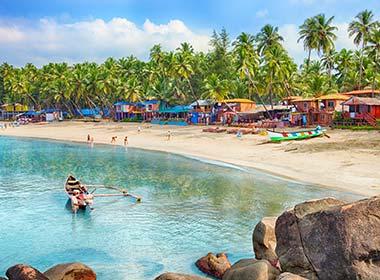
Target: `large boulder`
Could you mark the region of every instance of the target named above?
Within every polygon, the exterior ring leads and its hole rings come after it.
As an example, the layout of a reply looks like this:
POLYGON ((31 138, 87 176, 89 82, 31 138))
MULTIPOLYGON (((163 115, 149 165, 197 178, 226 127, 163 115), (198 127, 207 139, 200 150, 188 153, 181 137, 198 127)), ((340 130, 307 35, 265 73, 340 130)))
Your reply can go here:
POLYGON ((49 279, 36 269, 28 265, 24 264, 18 264, 9 268, 6 272, 6 276, 7 276, 9 280, 49 280, 49 279))
POLYGON ((51 280, 96 280, 96 273, 89 267, 81 263, 67 263, 63 264, 60 264, 53 267, 44 272, 44 275, 51 280))
POLYGON ((293 210, 286 211, 277 219, 275 229, 277 243, 276 248, 276 252, 279 258, 280 264, 283 271, 291 272, 295 274, 300 275, 312 280, 317 279, 317 275, 311 263, 305 254, 298 224, 299 220, 308 214, 327 208, 345 204, 344 202, 333 198, 324 198, 326 199, 312 200, 296 205, 293 210))
POLYGON ((336 201, 332 203, 328 203, 313 212, 296 212, 297 206, 293 212, 286 212, 278 218, 276 226, 277 247, 276 251, 280 258, 281 266, 286 270, 310 279, 380 279, 380 197, 374 197, 347 204, 336 201), (292 247, 297 249, 297 254, 292 254, 292 247), (297 273, 297 271, 308 272, 305 274, 297 273))
POLYGON ((167 272, 167 273, 162 274, 155 278, 155 280, 208 280, 207 278, 199 277, 199 276, 183 274, 167 272))
POLYGON ((286 272, 285 273, 281 273, 277 278, 276 280, 308 280, 308 279, 292 273, 286 272))
POLYGON ((226 271, 222 279, 225 280, 275 280, 278 275, 280 275, 280 271, 274 267, 266 260, 244 259, 234 264, 230 269, 226 271))
POLYGON ((220 253, 216 255, 216 256, 211 253, 208 253, 207 255, 199 259, 195 264, 201 271, 216 278, 221 279, 225 272, 230 268, 231 268, 231 265, 227 257, 224 253, 220 253))
POLYGON ((276 245, 275 226, 277 217, 265 217, 255 226, 252 237, 253 245, 255 256, 257 260, 264 259, 270 261, 274 265, 276 264, 278 259, 275 251, 276 245))

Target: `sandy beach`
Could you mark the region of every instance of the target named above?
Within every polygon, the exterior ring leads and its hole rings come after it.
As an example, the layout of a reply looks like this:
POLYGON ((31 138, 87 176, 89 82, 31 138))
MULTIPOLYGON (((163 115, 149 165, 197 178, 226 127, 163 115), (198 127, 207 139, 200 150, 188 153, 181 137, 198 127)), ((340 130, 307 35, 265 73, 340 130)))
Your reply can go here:
POLYGON ((202 127, 191 126, 185 127, 164 126, 145 124, 117 123, 111 122, 88 123, 73 121, 66 121, 61 123, 39 124, 31 124, 23 126, 0 129, 0 135, 52 139, 57 140, 86 142, 88 133, 94 137, 95 144, 111 144, 111 137, 117 136, 116 145, 123 145, 124 136, 128 136, 128 147, 168 152, 211 160, 215 160, 236 165, 254 168, 293 180, 355 193, 367 196, 380 194, 380 133, 376 131, 362 131, 358 132, 338 130, 332 130, 328 132, 330 138, 317 138, 305 141, 285 142, 279 144, 267 143, 267 137, 259 135, 245 135, 240 139, 233 134, 219 133, 220 134, 202 132, 202 127), (172 136, 170 141, 166 140, 169 129, 172 136), (137 132, 140 125, 141 133, 137 132))

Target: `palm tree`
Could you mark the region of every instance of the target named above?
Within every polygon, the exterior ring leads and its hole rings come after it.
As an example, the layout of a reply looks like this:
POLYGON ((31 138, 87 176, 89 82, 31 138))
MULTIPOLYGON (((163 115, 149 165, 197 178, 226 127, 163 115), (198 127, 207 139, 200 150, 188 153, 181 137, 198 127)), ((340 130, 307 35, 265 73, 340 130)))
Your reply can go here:
POLYGON ((227 80, 223 80, 219 78, 219 76, 215 74, 211 74, 208 78, 205 79, 204 84, 204 93, 202 97, 205 99, 208 99, 218 101, 222 101, 228 98, 229 92, 229 86, 227 80))
POLYGON ((305 22, 298 28, 300 28, 299 35, 300 36, 297 42, 303 41, 304 49, 308 51, 307 66, 308 67, 310 63, 311 54, 312 50, 317 49, 318 41, 318 35, 316 31, 318 29, 316 28, 317 24, 315 17, 313 17, 305 20, 305 22))
POLYGON ((257 68, 259 63, 259 58, 254 48, 254 38, 252 35, 242 32, 233 43, 234 51, 233 49, 237 62, 237 71, 241 80, 246 79, 247 72, 252 76, 254 76, 254 72, 257 68))
POLYGON ((359 76, 359 89, 361 88, 361 84, 363 68, 363 52, 366 46, 371 32, 376 27, 376 23, 373 19, 374 16, 372 12, 368 10, 364 10, 357 15, 354 20, 350 23, 348 28, 349 36, 354 38, 354 42, 357 46, 361 45, 361 51, 362 53, 360 61, 359 76))
POLYGON ((337 26, 332 26, 332 22, 334 18, 334 16, 331 17, 327 19, 325 15, 324 14, 320 14, 316 16, 315 15, 316 27, 316 31, 318 35, 317 38, 318 40, 316 46, 317 44, 317 49, 319 54, 323 54, 328 52, 334 49, 334 42, 337 38, 336 34, 333 32, 337 30, 337 26))
POLYGON ((330 80, 329 83, 331 87, 332 79, 332 71, 334 68, 336 60, 337 53, 336 52, 334 49, 332 49, 325 53, 324 54, 321 60, 321 61, 323 65, 326 69, 330 80))
POLYGON ((380 71, 380 25, 379 23, 379 28, 372 30, 368 39, 368 44, 366 48, 365 49, 368 54, 369 58, 370 56, 372 60, 371 66, 374 70, 374 73, 372 81, 372 90, 374 90, 377 77, 376 78, 376 74, 377 72, 377 76, 380 71))
POLYGON ((276 47, 280 45, 284 38, 280 36, 278 32, 278 27, 273 27, 272 25, 266 24, 261 30, 258 34, 256 38, 256 39, 258 43, 258 50, 261 55, 268 49, 276 47))

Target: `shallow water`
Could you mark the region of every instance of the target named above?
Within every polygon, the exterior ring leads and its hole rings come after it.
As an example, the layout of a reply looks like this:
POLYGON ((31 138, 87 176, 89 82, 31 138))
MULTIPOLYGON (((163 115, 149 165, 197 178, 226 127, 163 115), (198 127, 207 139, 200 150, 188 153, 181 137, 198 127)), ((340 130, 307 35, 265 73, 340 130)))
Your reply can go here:
POLYGON ((195 260, 209 252, 227 252, 231 261, 253 256, 251 237, 253 227, 261 217, 280 214, 284 209, 307 199, 331 196, 351 200, 358 197, 353 195, 287 181, 255 171, 216 165, 166 153, 152 152, 130 148, 126 150, 121 147, 97 146, 92 149, 84 144, 69 144, 48 141, 0 137, 0 277, 8 267, 17 263, 28 263, 43 271, 57 263, 77 261, 86 263, 96 270, 99 279, 151 279, 165 271, 189 273, 199 273, 193 264, 195 260), (67 199, 63 191, 63 182, 69 173, 76 175, 84 182, 94 184, 105 184, 123 186, 131 192, 143 196, 143 202, 137 205, 131 198, 97 198, 95 211, 81 212, 74 216, 66 207, 67 199))

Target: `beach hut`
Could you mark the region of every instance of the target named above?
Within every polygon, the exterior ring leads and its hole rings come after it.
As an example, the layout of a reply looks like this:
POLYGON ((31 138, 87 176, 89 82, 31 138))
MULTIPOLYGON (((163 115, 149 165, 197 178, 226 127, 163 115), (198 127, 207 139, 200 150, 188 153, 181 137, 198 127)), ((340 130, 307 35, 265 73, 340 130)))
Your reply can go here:
POLYGON ((247 99, 243 99, 238 98, 234 99, 223 100, 222 103, 223 104, 224 104, 231 110, 235 112, 247 112, 255 110, 256 104, 254 101, 247 99))
POLYGON ((205 124, 207 125, 214 122, 215 120, 215 115, 214 104, 215 103, 210 100, 197 100, 190 104, 191 110, 191 123, 194 124, 205 124))
POLYGON ((142 116, 143 120, 147 121, 151 121, 155 116, 156 112, 160 111, 159 110, 160 101, 158 100, 147 100, 141 103, 145 106, 142 109, 142 116))
POLYGON ((191 107, 189 106, 180 105, 174 106, 170 106, 165 102, 160 102, 159 110, 155 115, 154 119, 150 120, 152 124, 158 124, 162 125, 166 124, 171 125, 178 125, 183 126, 187 125, 190 121, 190 116, 189 112, 191 111, 191 107))
POLYGON ((380 90, 364 89, 362 90, 358 90, 341 93, 341 94, 346 95, 350 97, 352 96, 361 97, 370 97, 374 98, 376 97, 380 97, 380 90))
POLYGON ((343 117, 355 120, 364 121, 369 124, 375 126, 377 125, 377 119, 380 119, 380 99, 376 98, 366 97, 362 97, 352 96, 352 97, 340 105, 349 107, 349 112, 343 114, 343 117))
POLYGON ((62 121, 63 119, 63 112, 59 109, 50 108, 42 111, 41 112, 44 116, 45 121, 49 122, 58 121, 62 121))
POLYGON ((337 93, 333 93, 335 94, 329 94, 321 96, 316 98, 320 103, 319 104, 319 109, 329 111, 340 111, 344 110, 343 106, 341 106, 341 103, 348 100, 350 97, 346 95, 337 93))

